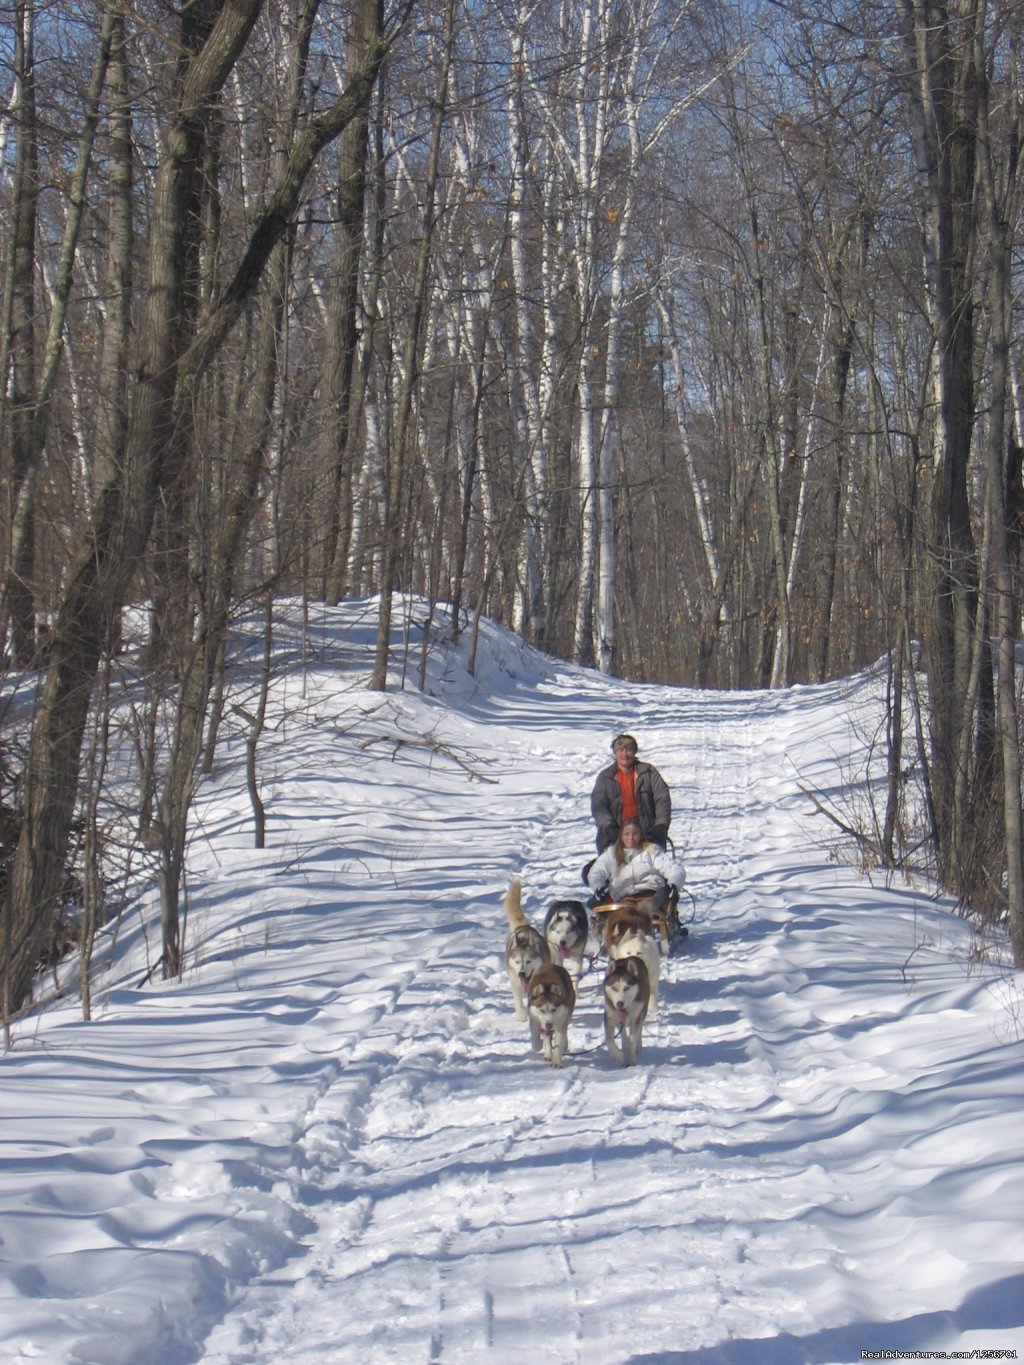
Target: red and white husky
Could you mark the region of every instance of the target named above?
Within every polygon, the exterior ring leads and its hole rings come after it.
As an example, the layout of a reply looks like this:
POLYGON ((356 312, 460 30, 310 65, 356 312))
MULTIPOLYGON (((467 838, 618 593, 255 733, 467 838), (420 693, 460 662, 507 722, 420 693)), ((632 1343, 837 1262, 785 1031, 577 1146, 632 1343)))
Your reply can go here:
POLYGON ((627 898, 613 906, 604 924, 604 940, 609 959, 616 960, 628 957, 639 957, 647 969, 649 981, 649 1014, 657 1013, 661 955, 655 937, 651 916, 643 910, 642 906, 627 898))
POLYGON ((643 1025, 647 1015, 650 997, 650 986, 647 968, 642 958, 631 956, 611 960, 607 968, 603 988, 605 1011, 605 1038, 610 1053, 615 1061, 624 1066, 634 1065, 637 1061, 642 1041, 643 1025))

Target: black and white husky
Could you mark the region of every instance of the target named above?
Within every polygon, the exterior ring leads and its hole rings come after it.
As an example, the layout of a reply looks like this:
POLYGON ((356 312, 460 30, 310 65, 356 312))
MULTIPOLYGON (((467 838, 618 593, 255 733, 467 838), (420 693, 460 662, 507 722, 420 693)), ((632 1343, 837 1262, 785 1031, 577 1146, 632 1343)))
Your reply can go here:
POLYGON ((611 960, 607 968, 603 988, 605 1011, 605 1037, 610 1054, 615 1061, 624 1066, 634 1065, 637 1061, 642 1041, 642 1032, 650 1000, 650 982, 646 965, 640 957, 631 956, 611 960))
POLYGON ((506 944, 504 958, 513 997, 516 1019, 527 1020, 526 998, 535 970, 551 961, 551 953, 547 940, 541 932, 528 922, 521 908, 521 881, 517 878, 510 885, 506 893, 504 903, 510 931, 506 944))
POLYGON ((553 960, 560 962, 578 982, 582 973, 589 932, 589 919, 585 906, 578 900, 559 899, 551 903, 544 921, 544 932, 553 960))

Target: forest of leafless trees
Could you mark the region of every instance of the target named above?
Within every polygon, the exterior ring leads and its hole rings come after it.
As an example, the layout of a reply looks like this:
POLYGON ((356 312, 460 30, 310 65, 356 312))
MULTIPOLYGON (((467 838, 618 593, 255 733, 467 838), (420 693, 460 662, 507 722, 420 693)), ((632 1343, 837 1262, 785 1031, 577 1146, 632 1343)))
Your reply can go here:
POLYGON ((964 907, 1006 927, 1024 964, 1020 685, 1024 409, 1020 154, 1024 120, 1024 12, 1016 0, 52 0, 0 0, 0 617, 7 674, 37 679, 28 726, 0 711, 0 1014, 9 1019, 26 1002, 72 876, 84 942, 103 914, 104 874, 95 819, 105 775, 104 717, 126 609, 145 608, 147 706, 138 708, 136 833, 159 869, 164 974, 181 970, 178 914, 190 800, 216 741, 226 653, 237 614, 281 595, 324 601, 379 594, 381 623, 372 686, 386 687, 392 591, 418 594, 457 630, 482 612, 542 649, 625 677, 708 687, 775 687, 836 677, 884 658, 889 670, 888 777, 871 855, 894 867, 906 856, 904 775, 920 773, 933 869, 964 907))

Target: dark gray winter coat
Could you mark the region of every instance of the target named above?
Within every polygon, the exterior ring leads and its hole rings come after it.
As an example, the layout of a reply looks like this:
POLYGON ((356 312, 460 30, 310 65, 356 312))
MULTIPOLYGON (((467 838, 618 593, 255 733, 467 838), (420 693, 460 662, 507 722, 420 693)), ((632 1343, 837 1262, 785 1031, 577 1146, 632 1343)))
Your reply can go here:
MULTIPOLYGON (((667 784, 653 765, 638 760, 635 765, 635 787, 639 819, 648 838, 664 846, 671 820, 671 799, 667 784)), ((597 843, 600 851, 615 841, 619 833, 622 816, 621 795, 616 777, 616 765, 613 763, 598 774, 592 793, 591 802, 592 813, 597 827, 597 843)))

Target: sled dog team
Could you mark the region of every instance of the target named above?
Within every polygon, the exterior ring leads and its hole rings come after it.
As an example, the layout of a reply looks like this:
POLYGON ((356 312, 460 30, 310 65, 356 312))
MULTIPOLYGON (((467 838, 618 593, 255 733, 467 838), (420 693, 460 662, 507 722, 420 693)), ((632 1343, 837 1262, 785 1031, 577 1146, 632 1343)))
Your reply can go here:
MULTIPOLYGON (((591 796, 591 812, 596 828, 597 855, 584 869, 584 879, 595 894, 595 928, 601 933, 608 964, 603 985, 605 1037, 612 1058, 624 1067, 637 1063, 645 1018, 656 1012, 661 957, 674 937, 683 935, 675 905, 686 875, 680 863, 666 852, 672 811, 669 788, 654 765, 637 759, 638 743, 632 735, 620 732, 610 743, 614 761, 599 772, 591 796)), ((539 931, 527 921, 521 906, 521 882, 516 878, 506 892, 505 905, 509 928, 505 957, 517 1018, 529 1021, 533 1048, 557 1068, 568 1048, 568 1027, 573 1013, 591 925, 586 907, 578 900, 554 900, 539 931)))
MULTIPOLYGON (((583 970, 590 925, 585 905, 575 900, 555 900, 549 908, 541 931, 528 922, 521 908, 521 883, 518 878, 510 884, 504 902, 509 928, 505 959, 517 1019, 529 1021, 532 1046, 554 1067, 558 1067, 568 1049, 568 1030, 576 1002, 577 985, 583 970)), ((610 906, 603 925, 603 947, 609 958, 603 984, 605 1039, 612 1058, 623 1067, 635 1064, 641 1047, 643 1026, 648 1014, 656 1012, 661 953, 651 915, 636 898, 627 898, 610 906)))

